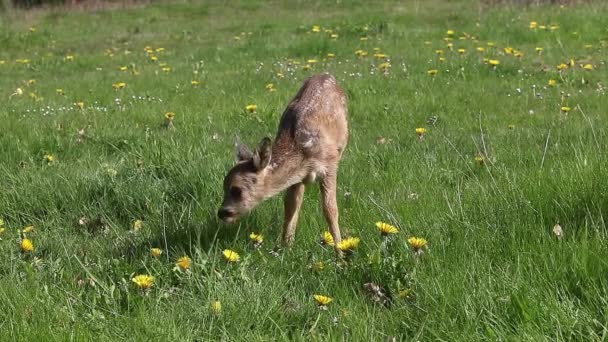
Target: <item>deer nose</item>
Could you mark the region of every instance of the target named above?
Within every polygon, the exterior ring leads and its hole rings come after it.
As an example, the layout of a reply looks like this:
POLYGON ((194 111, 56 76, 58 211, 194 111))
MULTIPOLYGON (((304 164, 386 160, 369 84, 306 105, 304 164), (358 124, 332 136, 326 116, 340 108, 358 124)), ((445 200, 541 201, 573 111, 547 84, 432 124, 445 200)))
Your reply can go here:
POLYGON ((220 208, 218 211, 218 217, 221 219, 225 219, 223 218, 229 217, 233 215, 233 213, 231 210, 224 208, 220 208))

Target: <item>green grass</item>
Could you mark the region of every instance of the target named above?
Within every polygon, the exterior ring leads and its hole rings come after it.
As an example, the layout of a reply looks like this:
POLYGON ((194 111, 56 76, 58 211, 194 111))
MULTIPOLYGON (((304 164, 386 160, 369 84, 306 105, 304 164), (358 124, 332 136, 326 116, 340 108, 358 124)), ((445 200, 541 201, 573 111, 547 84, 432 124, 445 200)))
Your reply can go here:
POLYGON ((6 221, 0 242, 0 340, 275 340, 387 340, 606 340, 608 335, 607 153, 607 5, 593 4, 576 7, 482 8, 473 1, 433 1, 403 2, 288 2, 239 1, 229 5, 181 1, 113 11, 67 12, 61 8, 0 16, 0 153, 0 216, 6 221), (340 167, 338 198, 343 234, 361 237, 362 244, 345 265, 336 265, 331 249, 317 243, 326 226, 321 213, 318 186, 308 186, 294 247, 275 256, 268 252, 278 246, 283 207, 280 197, 265 202, 235 226, 224 226, 215 216, 222 197, 221 181, 234 160, 234 134, 251 144, 275 132, 281 112, 307 76, 324 70, 334 74, 349 96, 351 138, 340 167), (394 297, 389 308, 374 305, 361 288, 367 280, 382 284, 394 297), (385 220, 401 230, 384 245, 373 223, 385 220), (141 273, 154 275, 156 284, 145 296, 130 279, 141 273), (35 231, 24 234, 36 245, 33 253, 20 253, 21 229, 32 224, 35 231), (428 239, 428 249, 416 256, 405 241, 413 235, 428 239), (324 294, 335 298, 326 311, 317 309, 312 294, 324 294), (386 60, 373 57, 375 46, 390 57, 390 70, 385 77, 378 66, 386 60), (176 260, 186 254, 194 260, 188 273, 174 270, 176 260), (239 252, 242 261, 229 266, 221 254, 226 247, 239 252), (266 237, 261 249, 254 249, 247 235, 259 231, 266 237), (174 130, 163 128, 166 111, 176 112, 174 130), (310 32, 313 25, 332 29, 339 37, 310 32), (452 52, 443 40, 448 29, 455 30, 452 52), (163 47, 154 63, 143 49, 163 47), (559 73, 555 66, 572 58, 575 65, 559 73), (565 237, 558 241, 551 230, 559 221, 565 237), (524 52, 521 59, 504 53, 505 46, 524 52), (210 302, 222 301, 221 314, 212 313, 210 302), (152 246, 164 249, 160 259, 150 256, 152 246), (422 141, 416 137, 417 126, 429 130, 422 141), (495 69, 482 61, 484 57, 501 61, 495 69), (257 114, 245 113, 247 104, 258 104, 257 114), (317 260, 326 265, 320 272, 310 268, 317 260), (308 71, 302 67, 308 59, 318 60, 308 71), (132 223, 143 219, 143 228, 134 232, 132 223), (126 88, 114 91, 112 83, 125 82, 126 88), (548 28, 530 30, 530 20, 548 28), (403 288, 412 291, 406 299, 397 295, 403 288), (443 49, 445 61, 440 63, 436 50, 443 49), (360 48, 369 54, 362 58, 353 53, 360 48), (164 73, 159 64, 166 63, 172 70, 164 73), (47 153, 55 158, 50 164, 43 160, 47 153), (91 223, 80 226, 79 218, 86 217, 91 223), (275 92, 264 89, 273 82, 275 92))

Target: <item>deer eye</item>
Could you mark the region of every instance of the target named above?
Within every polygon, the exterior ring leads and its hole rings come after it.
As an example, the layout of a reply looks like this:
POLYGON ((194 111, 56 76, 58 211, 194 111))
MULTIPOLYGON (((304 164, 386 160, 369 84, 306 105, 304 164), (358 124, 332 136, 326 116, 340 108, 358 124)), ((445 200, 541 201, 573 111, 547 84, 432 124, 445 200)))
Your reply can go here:
POLYGON ((242 192, 241 188, 234 186, 232 187, 230 187, 229 192, 230 196, 234 198, 241 198, 242 194, 242 192))

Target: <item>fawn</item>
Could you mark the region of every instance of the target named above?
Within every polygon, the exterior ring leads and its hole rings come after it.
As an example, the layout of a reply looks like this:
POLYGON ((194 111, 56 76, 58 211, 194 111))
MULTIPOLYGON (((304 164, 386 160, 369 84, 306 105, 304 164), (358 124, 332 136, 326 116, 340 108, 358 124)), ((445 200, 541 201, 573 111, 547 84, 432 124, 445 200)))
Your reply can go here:
POLYGON ((285 190, 284 203, 283 243, 287 246, 293 243, 299 212, 303 199, 305 185, 319 179, 322 199, 323 212, 336 247, 341 240, 341 236, 338 221, 338 210, 336 196, 338 165, 348 140, 348 117, 346 96, 331 74, 318 74, 308 78, 282 114, 276 137, 273 143, 268 137, 263 138, 256 150, 252 152, 237 139, 237 162, 227 174, 223 182, 224 196, 223 202, 217 216, 227 223, 232 223, 263 201, 285 190))

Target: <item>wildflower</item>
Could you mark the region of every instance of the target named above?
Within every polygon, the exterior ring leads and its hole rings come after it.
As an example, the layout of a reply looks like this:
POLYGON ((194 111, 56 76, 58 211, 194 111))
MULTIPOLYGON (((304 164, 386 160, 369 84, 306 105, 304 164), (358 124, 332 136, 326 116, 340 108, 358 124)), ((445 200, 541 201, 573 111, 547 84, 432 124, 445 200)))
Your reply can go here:
POLYGON ((505 53, 508 54, 513 54, 514 50, 514 48, 512 47, 505 47, 504 50, 505 53))
POLYGON ((76 102, 74 105, 81 110, 84 109, 85 105, 85 103, 83 102, 76 102))
POLYGON ((452 30, 447 30, 446 33, 448 36, 453 36, 455 32, 452 30))
POLYGON ((59 88, 57 88, 56 91, 57 94, 62 96, 66 94, 65 93, 63 89, 59 88))
POLYGON ((32 225, 28 226, 27 226, 22 229, 22 232, 25 233, 30 233, 34 231, 34 226, 32 225))
POLYGON ((245 107, 245 108, 247 112, 252 113, 256 112, 257 110, 257 105, 253 104, 250 104, 245 107))
POLYGON ((151 55, 150 58, 151 61, 156 62, 158 59, 158 57, 153 55, 151 55))
POLYGON ((29 30, 31 32, 36 32, 36 28, 34 27, 30 27, 29 30))
POLYGON ((50 164, 50 163, 54 162, 55 159, 53 155, 51 154, 46 154, 43 156, 43 160, 48 163, 50 164))
POLYGON ((179 268, 180 269, 184 271, 188 270, 190 268, 192 261, 188 256, 184 256, 180 258, 179 258, 176 264, 179 268))
POLYGON ((477 163, 481 165, 485 163, 485 159, 484 156, 478 155, 474 157, 474 159, 477 163))
POLYGON ((197 80, 192 80, 191 83, 192 86, 196 86, 200 85, 200 82, 197 80))
POLYGON ((556 66, 558 67, 556 67, 558 71, 560 71, 564 70, 568 68, 568 65, 564 63, 560 63, 560 64, 556 66))
POLYGON ((376 226, 379 230, 381 234, 381 235, 386 236, 388 235, 397 233, 399 230, 398 228, 394 226, 387 223, 381 222, 376 222, 376 226))
POLYGON ((437 69, 429 69, 428 71, 427 69, 427 74, 431 76, 433 76, 437 75, 438 71, 437 69))
POLYGON ((153 257, 159 257, 161 256, 163 252, 162 249, 158 248, 151 248, 151 250, 150 250, 153 257))
POLYGON ((387 55, 383 53, 376 53, 373 55, 375 58, 382 59, 388 58, 388 55, 387 55))
POLYGON ((333 237, 330 232, 326 231, 322 235, 320 243, 323 245, 334 246, 334 241, 333 237))
POLYGON ((115 90, 123 89, 126 85, 126 83, 124 82, 119 82, 117 83, 113 83, 112 86, 114 89, 115 90))
POLYGON ((67 55, 65 58, 66 61, 73 61, 75 57, 72 55, 67 55))
POLYGON ((544 51, 544 48, 540 47, 537 47, 536 46, 535 51, 540 54, 541 53, 544 51))
POLYGON ((480 46, 481 47, 477 47, 476 50, 479 52, 484 52, 485 50, 485 48, 480 46))
POLYGON ((165 51, 165 48, 161 47, 157 48, 154 50, 157 52, 161 52, 165 51))
POLYGON ((367 41, 368 39, 368 37, 360 37, 360 41, 367 41))
POLYGON ((515 129, 515 125, 513 124, 509 124, 508 127, 508 129, 512 130, 515 129))
POLYGON ((582 67, 586 70, 589 70, 590 71, 594 69, 593 65, 591 64, 586 64, 582 67))
POLYGON ((490 47, 494 47, 495 46, 495 42, 489 41, 485 44, 490 47))
POLYGON ((333 32, 330 36, 331 39, 336 39, 340 36, 338 34, 334 33, 333 32))
POLYGON ((211 303, 211 309, 214 313, 219 314, 221 312, 222 308, 221 302, 217 300, 211 303))
POLYGON ((418 136, 422 136, 426 134, 427 133, 427 129, 425 128, 416 128, 415 131, 418 136))
POLYGON ((315 294, 313 297, 319 306, 324 307, 325 307, 334 300, 333 299, 333 298, 327 296, 315 294))
POLYGON ((166 73, 168 73, 172 70, 171 67, 162 67, 162 70, 166 73))
POLYGON ((498 60, 493 59, 489 59, 488 62, 491 66, 496 66, 500 64, 500 61, 498 60))
POLYGON ((316 25, 313 25, 312 29, 311 31, 315 33, 317 33, 321 31, 320 26, 316 25))
POLYGON ((466 49, 462 48, 460 48, 456 51, 458 51, 458 53, 462 54, 466 53, 466 49))
POLYGON ((553 25, 549 25, 551 26, 549 27, 551 31, 553 31, 559 29, 559 25, 555 24, 551 24, 553 25))
POLYGON ((260 245, 263 241, 263 235, 252 232, 249 237, 250 237, 250 240, 256 245, 260 245))
POLYGON ((141 274, 137 275, 131 279, 139 288, 143 290, 147 290, 151 288, 154 284, 154 277, 149 275, 141 274))
POLYGON ((265 85, 265 89, 269 91, 274 91, 275 89, 274 90, 274 85, 273 83, 269 83, 265 85))
POLYGON ((0 227, 0 235, 1 235, 5 232, 5 228, 4 227, 0 227))
POLYGON ((391 66, 390 63, 386 62, 381 64, 380 63, 379 68, 384 71, 389 70, 391 66))
POLYGON ((327 57, 330 58, 334 58, 335 57, 335 53, 327 53, 327 57))
POLYGON ((357 237, 352 237, 343 240, 339 242, 337 246, 342 252, 351 253, 357 248, 360 243, 360 239, 357 237))
POLYGON ((166 120, 171 121, 173 121, 175 116, 175 113, 173 112, 165 112, 164 116, 166 120))
POLYGON ((535 21, 531 21, 529 24, 529 28, 532 29, 536 29, 538 27, 538 23, 535 21))
POLYGON ((548 85, 553 87, 554 86, 558 85, 557 84, 557 81, 554 79, 549 79, 548 81, 548 85))
POLYGON ((570 59, 569 64, 570 67, 574 67, 575 65, 575 61, 574 59, 570 59))
POLYGON ((407 241, 411 248, 417 253, 421 253, 422 249, 427 245, 427 241, 423 238, 414 237, 410 237, 407 241))
POLYGON ((566 113, 570 111, 572 109, 568 106, 562 106, 561 109, 562 112, 566 113))
POLYGON ((435 49, 435 53, 438 55, 440 55, 444 54, 444 51, 440 49, 436 50, 435 49))
POLYGON ((133 229, 133 230, 138 231, 143 228, 143 221, 139 219, 138 219, 134 221, 132 225, 133 229))
POLYGON ((317 63, 317 60, 315 59, 308 59, 307 62, 309 64, 313 64, 317 63))
POLYGON ((11 95, 15 96, 13 95, 17 95, 19 96, 23 94, 23 90, 20 88, 16 88, 15 92, 11 95))
POLYGON ((29 239, 25 238, 21 240, 20 245, 21 251, 24 253, 28 253, 34 251, 34 245, 32 241, 29 239))
POLYGON ((229 249, 225 249, 223 252, 223 254, 225 258, 228 262, 234 262, 232 263, 239 261, 240 257, 238 253, 234 251, 229 249))
POLYGON ((520 50, 515 50, 513 53, 513 54, 516 58, 520 58, 523 57, 523 52, 519 51, 520 50))

